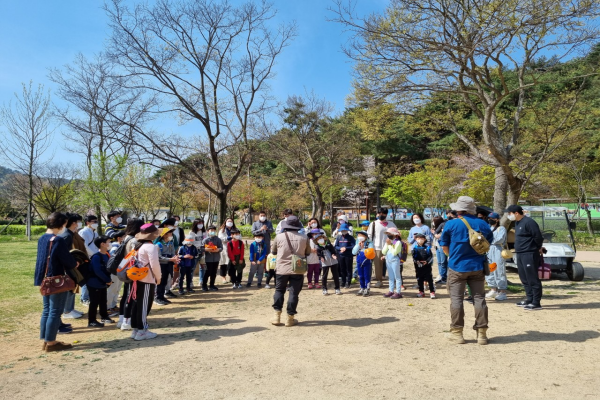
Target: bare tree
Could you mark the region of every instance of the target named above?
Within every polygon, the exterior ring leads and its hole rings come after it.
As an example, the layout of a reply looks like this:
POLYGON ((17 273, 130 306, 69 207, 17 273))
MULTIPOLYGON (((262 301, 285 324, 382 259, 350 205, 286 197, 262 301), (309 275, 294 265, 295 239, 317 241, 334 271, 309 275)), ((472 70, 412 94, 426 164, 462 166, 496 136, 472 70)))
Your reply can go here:
POLYGON ((28 85, 23 84, 21 98, 15 93, 16 102, 3 106, 0 110, 0 119, 6 130, 3 135, 3 139, 0 145, 0 151, 3 155, 7 163, 21 173, 27 176, 27 221, 26 233, 29 241, 31 238, 31 230, 33 207, 34 183, 36 174, 44 164, 42 157, 50 145, 54 129, 50 109, 51 102, 49 92, 45 92, 43 85, 39 85, 37 90, 33 90, 33 82, 28 85))
POLYGON ((58 95, 73 107, 57 108, 56 113, 68 130, 63 134, 67 140, 66 149, 81 154, 85 157, 86 175, 83 179, 85 183, 80 190, 87 192, 87 197, 98 216, 102 215, 102 205, 107 203, 106 195, 103 191, 106 184, 110 184, 115 175, 111 169, 114 165, 111 160, 128 157, 131 151, 133 128, 143 124, 149 116, 144 111, 152 99, 142 100, 143 90, 125 88, 124 79, 114 72, 115 65, 108 61, 105 54, 101 53, 89 60, 81 54, 77 55, 72 64, 65 65, 63 69, 50 69, 49 79, 58 84, 58 95), (101 181, 102 185, 97 185, 93 183, 101 181))
POLYGON ((143 88, 159 98, 151 112, 162 114, 175 114, 182 124, 194 122, 202 129, 198 134, 186 138, 149 131, 134 127, 137 135, 134 145, 139 148, 138 152, 154 156, 152 164, 159 167, 175 164, 184 168, 190 181, 201 184, 214 194, 219 203, 219 219, 225 219, 228 194, 249 161, 251 150, 251 139, 258 121, 273 108, 267 83, 275 75, 273 70, 276 60, 295 34, 295 26, 289 25, 272 28, 272 21, 276 13, 270 4, 263 2, 256 4, 251 2, 235 7, 225 1, 194 0, 159 0, 152 4, 138 3, 131 10, 118 0, 112 0, 105 7, 112 29, 109 50, 113 60, 123 68, 132 88, 143 88), (235 157, 233 172, 227 176, 223 166, 225 156, 230 160, 235 157), (214 184, 206 180, 212 170, 214 184), (193 156, 201 153, 203 162, 197 163, 198 159, 193 156))
POLYGON ((39 183, 38 188, 34 197, 34 203, 37 211, 40 215, 45 216, 58 211, 81 211, 75 205, 75 200, 77 192, 77 180, 78 172, 76 167, 71 164, 63 163, 48 164, 48 165, 40 171, 39 183))
MULTIPOLYGON (((557 79, 557 74, 546 74, 550 68, 535 68, 535 62, 543 55, 553 51, 558 60, 588 47, 598 41, 599 31, 593 20, 600 14, 600 3, 586 0, 508 0, 500 2, 493 0, 442 1, 438 0, 393 0, 384 15, 372 15, 364 19, 355 16, 352 7, 339 0, 335 9, 336 19, 355 33, 355 39, 347 49, 348 55, 356 60, 357 94, 400 101, 405 106, 419 104, 430 99, 432 94, 448 95, 448 115, 440 123, 450 128, 468 147, 472 153, 496 168, 495 209, 500 212, 508 202, 515 205, 531 174, 520 175, 512 167, 517 161, 514 156, 523 137, 522 119, 527 106, 527 93, 536 86, 557 79), (453 102, 458 100, 467 106, 482 125, 481 138, 470 137, 458 128, 453 117, 453 102)), ((559 119, 540 144, 541 150, 526 163, 531 172, 573 131, 567 126, 578 98, 577 93, 568 101, 564 101, 559 119)), ((583 77, 590 72, 583 71, 578 75, 565 78, 578 80, 583 88, 583 77)))

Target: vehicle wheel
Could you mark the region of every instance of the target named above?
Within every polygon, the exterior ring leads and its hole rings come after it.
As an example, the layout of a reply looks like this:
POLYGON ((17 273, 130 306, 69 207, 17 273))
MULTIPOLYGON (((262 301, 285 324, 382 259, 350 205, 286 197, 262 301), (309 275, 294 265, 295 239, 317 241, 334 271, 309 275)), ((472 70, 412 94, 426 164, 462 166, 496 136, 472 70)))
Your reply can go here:
POLYGON ((570 280, 575 281, 582 281, 584 277, 584 269, 581 263, 575 262, 573 262, 571 268, 567 268, 567 274, 570 280))

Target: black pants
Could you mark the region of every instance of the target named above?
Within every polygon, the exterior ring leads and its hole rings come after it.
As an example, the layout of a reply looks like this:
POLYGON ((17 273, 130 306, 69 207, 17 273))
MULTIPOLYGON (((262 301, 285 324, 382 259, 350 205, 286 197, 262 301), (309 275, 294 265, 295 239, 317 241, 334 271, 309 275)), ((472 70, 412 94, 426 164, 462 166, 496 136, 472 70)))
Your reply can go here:
POLYGON ((538 275, 538 268, 541 261, 540 254, 537 252, 527 252, 523 253, 518 253, 517 258, 518 273, 525 290, 527 296, 526 301, 537 306, 541 305, 542 291, 542 283, 538 275))
POLYGON ((271 280, 271 279, 275 278, 274 283, 276 286, 276 279, 275 270, 268 270, 266 280, 266 285, 270 285, 269 284, 271 280))
POLYGON ((161 271, 161 283, 157 286, 156 291, 156 298, 163 300, 165 299, 165 291, 169 276, 173 276, 173 264, 174 263, 170 262, 165 264, 160 263, 161 271))
POLYGON ((331 269, 335 286, 335 290, 340 289, 339 274, 338 268, 339 268, 338 264, 334 264, 329 267, 322 267, 322 285, 323 289, 327 289, 327 281, 329 270, 331 269))
POLYGON ((88 321, 92 322, 96 321, 97 312, 99 308, 100 317, 103 319, 108 319, 109 317, 107 311, 107 288, 99 289, 91 288, 88 284, 88 288, 90 299, 90 303, 88 313, 88 321))
POLYGON ((220 265, 219 271, 219 275, 224 278, 227 276, 228 269, 228 265, 226 264, 222 264, 224 265, 220 265))
POLYGON ((129 297, 132 283, 127 283, 127 282, 123 284, 123 291, 122 296, 120 302, 120 309, 119 314, 123 316, 125 317, 123 318, 130 318, 131 316, 131 311, 132 303, 134 302, 129 303, 129 297))
POLYGON ((151 310, 155 293, 155 284, 145 283, 138 281, 134 283, 137 286, 135 290, 135 301, 132 297, 131 328, 140 330, 148 329, 147 317, 151 310))
POLYGON ((233 265, 230 261, 229 266, 229 274, 231 283, 237 285, 241 284, 243 274, 244 266, 237 265, 233 265))
POLYGON ((179 286, 179 290, 183 292, 184 284, 184 277, 186 281, 186 286, 187 290, 190 290, 191 288, 192 281, 193 277, 192 272, 193 274, 193 268, 195 268, 191 266, 187 267, 184 267, 180 266, 179 271, 180 271, 179 286))
POLYGON ((206 265, 206 270, 204 274, 202 286, 206 289, 209 278, 210 278, 210 287, 214 287, 215 286, 215 282, 217 271, 219 265, 217 260, 217 262, 207 262, 206 265))
POLYGON ((289 295, 287 305, 287 315, 293 315, 297 314, 297 307, 299 299, 299 294, 302 289, 304 279, 304 275, 294 274, 296 275, 276 275, 276 286, 274 296, 274 301, 273 308, 277 311, 282 311, 285 298, 285 294, 289 284, 289 295))
POLYGON ((417 281, 419 288, 419 292, 424 292, 424 283, 427 282, 429 287, 429 292, 435 292, 435 289, 433 281, 432 270, 432 264, 423 265, 418 267, 415 265, 417 281))
POLYGON ((338 258, 339 267, 340 269, 339 274, 341 278, 342 285, 350 284, 352 280, 353 264, 353 257, 343 256, 343 255, 338 258))

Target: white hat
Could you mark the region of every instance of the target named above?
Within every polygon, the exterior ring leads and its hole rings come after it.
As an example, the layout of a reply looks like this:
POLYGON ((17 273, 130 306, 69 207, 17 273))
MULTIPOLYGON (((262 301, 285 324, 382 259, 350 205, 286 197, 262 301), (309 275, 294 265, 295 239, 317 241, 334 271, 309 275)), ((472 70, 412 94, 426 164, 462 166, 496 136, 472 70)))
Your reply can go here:
POLYGON ((338 216, 338 221, 341 220, 345 220, 343 221, 348 222, 348 218, 347 215, 343 214, 338 216))
POLYGON ((460 196, 455 203, 450 203, 450 208, 455 211, 465 211, 471 214, 476 214, 476 209, 475 200, 468 196, 460 196))

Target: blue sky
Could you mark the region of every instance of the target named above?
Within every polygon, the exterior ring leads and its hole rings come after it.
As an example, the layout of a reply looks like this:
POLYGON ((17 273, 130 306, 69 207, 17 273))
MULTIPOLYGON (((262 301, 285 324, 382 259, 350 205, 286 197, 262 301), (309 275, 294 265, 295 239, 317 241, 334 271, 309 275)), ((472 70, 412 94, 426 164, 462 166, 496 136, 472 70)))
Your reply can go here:
MULTIPOLYGON (((59 67, 71 61, 79 51, 90 56, 102 50, 108 34, 107 19, 101 7, 103 2, 98 0, 61 0, 57 1, 39 0, 0 0, 2 12, 0 18, 0 103, 5 104, 21 89, 21 83, 32 81, 36 84, 41 83, 52 90, 54 85, 47 78, 47 68, 59 67)), ((282 21, 296 20, 298 27, 298 36, 286 50, 278 62, 276 79, 271 83, 274 96, 282 101, 289 95, 311 91, 335 104, 338 111, 343 110, 345 99, 351 88, 351 71, 352 65, 340 50, 348 37, 340 24, 327 21, 333 14, 326 9, 334 3, 328 0, 275 0, 274 4, 279 11, 277 18, 282 21)), ((382 11, 387 4, 387 0, 357 0, 357 9, 361 14, 382 11)), ((54 154, 55 159, 63 159, 67 156, 76 161, 78 157, 64 150, 64 140, 58 128, 56 142, 48 156, 54 154)), ((172 130, 186 129, 172 124, 172 130)), ((54 101, 60 105, 59 99, 53 97, 54 101)))

